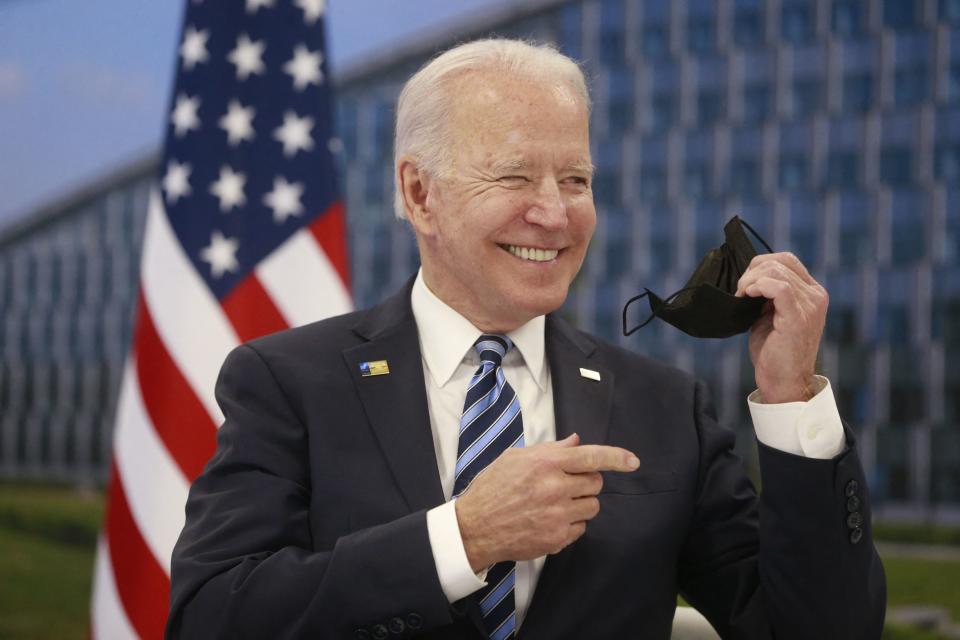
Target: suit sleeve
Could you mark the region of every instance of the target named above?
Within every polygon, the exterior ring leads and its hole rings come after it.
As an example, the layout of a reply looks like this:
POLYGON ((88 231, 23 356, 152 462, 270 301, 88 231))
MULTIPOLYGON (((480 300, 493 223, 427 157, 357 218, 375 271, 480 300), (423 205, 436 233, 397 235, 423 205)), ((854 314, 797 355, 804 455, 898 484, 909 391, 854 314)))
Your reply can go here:
POLYGON ((695 397, 695 419, 700 447, 699 476, 694 514, 679 570, 682 595, 708 618, 723 638, 818 639, 822 638, 875 639, 881 636, 885 609, 885 581, 882 565, 872 543, 869 498, 852 431, 846 430, 848 449, 833 459, 811 459, 780 451, 758 442, 763 491, 758 499, 738 457, 733 452, 734 434, 718 425, 704 386, 697 382, 695 397))
POLYGON ((306 433, 265 361, 251 346, 241 346, 227 357, 215 390, 225 419, 217 437, 217 452, 191 488, 186 508, 186 524, 172 554, 171 607, 166 634, 167 638, 278 638, 295 637, 354 638, 357 629, 403 620, 406 635, 451 623, 450 607, 440 587, 430 547, 424 510, 339 538, 331 550, 313 551, 309 516, 311 497, 306 433))

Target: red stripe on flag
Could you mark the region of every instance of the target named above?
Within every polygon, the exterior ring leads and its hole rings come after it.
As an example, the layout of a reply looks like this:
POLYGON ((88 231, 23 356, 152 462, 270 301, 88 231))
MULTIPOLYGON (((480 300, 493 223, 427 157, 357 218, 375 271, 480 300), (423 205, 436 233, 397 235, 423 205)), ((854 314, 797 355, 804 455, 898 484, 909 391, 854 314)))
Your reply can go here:
POLYGON ((139 636, 145 639, 162 637, 169 607, 170 582, 163 568, 159 565, 147 546, 130 511, 117 468, 114 463, 111 467, 111 476, 106 516, 106 537, 118 593, 129 620, 139 636))
POLYGON ((142 292, 138 301, 138 319, 134 347, 138 381, 145 409, 156 432, 186 477, 190 482, 197 477, 215 450, 216 426, 167 350, 157 331, 142 292))
POLYGON ((309 226, 311 232, 337 271, 346 289, 350 291, 349 262, 347 248, 345 217, 342 203, 338 200, 331 205, 326 211, 315 219, 309 226))
POLYGON ((222 306, 242 343, 261 336, 288 328, 288 324, 253 271, 229 294, 222 301, 222 306))

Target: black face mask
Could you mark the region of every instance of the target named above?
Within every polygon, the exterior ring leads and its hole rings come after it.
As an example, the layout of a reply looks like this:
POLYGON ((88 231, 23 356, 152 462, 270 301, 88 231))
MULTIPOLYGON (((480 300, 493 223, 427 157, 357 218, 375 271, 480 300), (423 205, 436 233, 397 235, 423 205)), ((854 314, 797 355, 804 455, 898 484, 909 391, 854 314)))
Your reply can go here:
POLYGON ((721 246, 708 252, 684 288, 663 300, 647 288, 644 293, 629 299, 623 310, 623 333, 628 336, 649 323, 654 317, 658 317, 691 336, 701 338, 724 338, 746 332, 761 315, 766 298, 736 297, 737 284, 752 259, 758 254, 744 231, 744 226, 772 253, 770 246, 745 222, 735 215, 724 227, 725 241, 721 246), (651 316, 643 323, 631 329, 627 330, 627 312, 630 304, 646 296, 650 299, 651 316))

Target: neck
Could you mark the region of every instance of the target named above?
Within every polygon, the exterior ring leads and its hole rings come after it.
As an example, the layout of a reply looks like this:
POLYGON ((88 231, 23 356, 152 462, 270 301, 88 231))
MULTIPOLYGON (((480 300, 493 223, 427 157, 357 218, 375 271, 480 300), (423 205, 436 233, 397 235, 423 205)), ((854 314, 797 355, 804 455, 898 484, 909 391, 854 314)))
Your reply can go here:
POLYGON ((434 285, 434 280, 426 267, 422 267, 423 280, 428 290, 444 303, 462 316, 483 333, 490 334, 506 334, 524 324, 528 320, 520 320, 506 321, 501 318, 494 318, 481 311, 479 305, 471 303, 469 297, 457 296, 434 285))

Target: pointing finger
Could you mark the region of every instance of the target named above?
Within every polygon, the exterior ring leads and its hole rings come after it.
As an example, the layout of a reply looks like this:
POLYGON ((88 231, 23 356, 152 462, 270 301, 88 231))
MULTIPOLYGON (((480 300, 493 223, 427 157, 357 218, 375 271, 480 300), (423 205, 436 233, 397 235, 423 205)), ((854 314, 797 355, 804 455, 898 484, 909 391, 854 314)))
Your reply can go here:
POLYGON ((639 459, 630 451, 617 447, 601 445, 580 445, 563 451, 559 463, 560 467, 567 473, 581 473, 599 471, 615 471, 628 472, 637 469, 640 463, 639 459))

